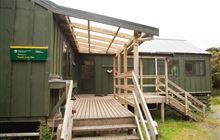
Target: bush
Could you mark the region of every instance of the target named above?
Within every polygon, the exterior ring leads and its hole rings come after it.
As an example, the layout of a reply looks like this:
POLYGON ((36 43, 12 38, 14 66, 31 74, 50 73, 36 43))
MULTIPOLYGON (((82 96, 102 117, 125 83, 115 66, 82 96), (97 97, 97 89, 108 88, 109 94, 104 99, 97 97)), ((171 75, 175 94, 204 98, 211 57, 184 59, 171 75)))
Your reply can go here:
POLYGON ((51 140, 51 137, 52 133, 50 128, 48 128, 45 122, 46 121, 41 121, 39 128, 40 134, 40 140, 51 140))

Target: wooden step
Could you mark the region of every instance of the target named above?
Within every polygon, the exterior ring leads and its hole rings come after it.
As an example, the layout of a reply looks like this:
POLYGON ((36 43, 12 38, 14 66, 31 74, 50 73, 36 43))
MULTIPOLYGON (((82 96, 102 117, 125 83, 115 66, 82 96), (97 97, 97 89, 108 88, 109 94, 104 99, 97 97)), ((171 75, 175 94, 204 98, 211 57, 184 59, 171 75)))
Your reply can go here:
POLYGON ((91 119, 77 119, 73 120, 73 126, 91 126, 106 125, 122 124, 135 124, 135 120, 134 116, 131 116, 131 117, 111 118, 107 118, 91 119))
POLYGON ((72 129, 74 133, 78 132, 82 132, 95 131, 109 131, 116 130, 129 129, 133 129, 138 127, 134 124, 120 124, 118 125, 107 125, 91 126, 83 126, 73 127, 73 129, 72 129))
POLYGON ((72 139, 74 140, 140 140, 140 137, 136 135, 126 135, 124 136, 104 136, 90 137, 78 137, 72 139))
POLYGON ((185 112, 185 108, 183 104, 179 102, 177 102, 179 101, 171 97, 169 97, 169 102, 170 106, 180 113, 181 114, 190 118, 194 120, 198 120, 198 119, 194 114, 194 113, 189 110, 188 109, 188 113, 186 115, 185 112))

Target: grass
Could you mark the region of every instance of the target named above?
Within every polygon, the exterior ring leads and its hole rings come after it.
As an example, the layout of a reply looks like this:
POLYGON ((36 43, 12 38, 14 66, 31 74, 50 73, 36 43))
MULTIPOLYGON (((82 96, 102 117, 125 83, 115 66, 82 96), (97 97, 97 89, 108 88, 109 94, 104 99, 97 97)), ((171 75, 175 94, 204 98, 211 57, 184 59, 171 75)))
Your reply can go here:
POLYGON ((171 120, 173 119, 165 121, 165 123, 160 123, 158 124, 159 128, 159 139, 162 140, 194 140, 192 139, 198 140, 196 139, 200 140, 202 136, 203 137, 206 137, 207 135, 206 131, 197 126, 197 123, 195 122, 180 120, 171 120))
MULTIPOLYGON (((156 118, 158 124, 159 134, 159 139, 162 140, 213 140, 220 139, 220 133, 219 135, 220 129, 220 119, 215 119, 208 117, 203 121, 201 122, 196 122, 188 120, 182 117, 177 113, 168 108, 166 111, 165 122, 163 123, 160 122, 160 118, 156 118)), ((220 105, 220 97, 212 97, 211 100, 211 105, 220 105)), ((154 112, 153 115, 155 119, 155 116, 160 116, 159 113, 161 112, 154 112)), ((207 112, 210 113, 214 113, 212 112, 207 112)))
POLYGON ((211 105, 220 105, 220 96, 215 96, 217 97, 211 97, 211 103, 210 101, 211 105))

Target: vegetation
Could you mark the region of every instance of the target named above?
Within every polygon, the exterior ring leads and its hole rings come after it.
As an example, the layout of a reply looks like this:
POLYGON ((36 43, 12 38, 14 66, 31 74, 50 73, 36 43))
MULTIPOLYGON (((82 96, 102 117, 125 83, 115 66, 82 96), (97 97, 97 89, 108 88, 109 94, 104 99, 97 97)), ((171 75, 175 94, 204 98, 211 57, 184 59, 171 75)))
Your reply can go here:
POLYGON ((41 121, 40 128, 39 126, 40 136, 40 140, 51 140, 51 134, 52 136, 51 130, 52 129, 48 128, 45 122, 46 121, 41 121))
MULTIPOLYGON (((220 128, 220 119, 215 119, 211 118, 209 114, 207 114, 207 118, 203 121, 199 122, 190 121, 181 117, 178 113, 175 112, 168 108, 166 112, 165 120, 164 124, 160 122, 160 118, 157 118, 159 133, 159 139, 162 140, 213 140, 220 139, 220 134, 219 136, 220 128)), ((220 97, 212 97, 211 100, 211 105, 220 105, 220 97)), ((153 114, 158 116, 160 115, 157 114, 161 112, 153 112, 153 114)), ((213 113, 216 111, 211 111, 207 113, 213 113)))
MULTIPOLYGON (((215 89, 219 90, 220 88, 220 48, 217 48, 213 47, 206 50, 210 52, 212 57, 211 58, 212 75, 213 87, 213 89, 215 89)), ((219 94, 220 96, 220 93, 219 94)))
POLYGON ((211 102, 211 105, 220 105, 220 97, 212 97, 211 100, 210 104, 211 102))

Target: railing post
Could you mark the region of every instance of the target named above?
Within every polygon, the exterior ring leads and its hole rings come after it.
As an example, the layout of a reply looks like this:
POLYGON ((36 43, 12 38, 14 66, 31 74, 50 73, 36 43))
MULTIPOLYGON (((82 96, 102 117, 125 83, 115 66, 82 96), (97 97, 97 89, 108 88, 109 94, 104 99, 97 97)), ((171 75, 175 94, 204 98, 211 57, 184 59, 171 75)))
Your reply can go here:
MULTIPOLYGON (((121 73, 121 55, 119 52, 118 55, 117 59, 118 63, 117 62, 118 68, 117 66, 118 70, 118 75, 122 74, 121 73)), ((118 96, 122 95, 121 94, 121 86, 120 88, 121 84, 121 79, 122 78, 118 77, 118 96)))
MULTIPOLYGON (((139 56, 138 45, 139 47, 138 39, 141 35, 141 33, 136 31, 134 31, 133 47, 133 59, 134 73, 138 80, 139 78, 139 56)), ((138 89, 135 87, 134 91, 137 92, 138 89)), ((138 82, 139 84, 139 79, 138 82)), ((139 96, 138 99, 140 98, 139 96)))
POLYGON ((167 59, 164 59, 165 63, 165 86, 166 98, 166 102, 168 105, 168 64, 167 59))
POLYGON ((116 95, 116 54, 113 58, 113 83, 114 87, 113 85, 114 91, 113 89, 114 97, 115 99, 116 95))
POLYGON ((185 93, 185 113, 187 116, 188 112, 188 97, 186 91, 185 93))
POLYGON ((141 90, 143 93, 143 61, 140 57, 140 82, 141 90))
POLYGON ((128 87, 127 82, 127 75, 126 77, 127 71, 127 44, 125 44, 124 47, 124 76, 125 74, 124 79, 124 93, 125 103, 124 104, 126 108, 128 108, 127 99, 127 91, 128 93, 127 89, 127 85, 128 87))
POLYGON ((206 108, 204 104, 203 105, 203 119, 205 119, 205 112, 206 112, 205 108, 206 108))

